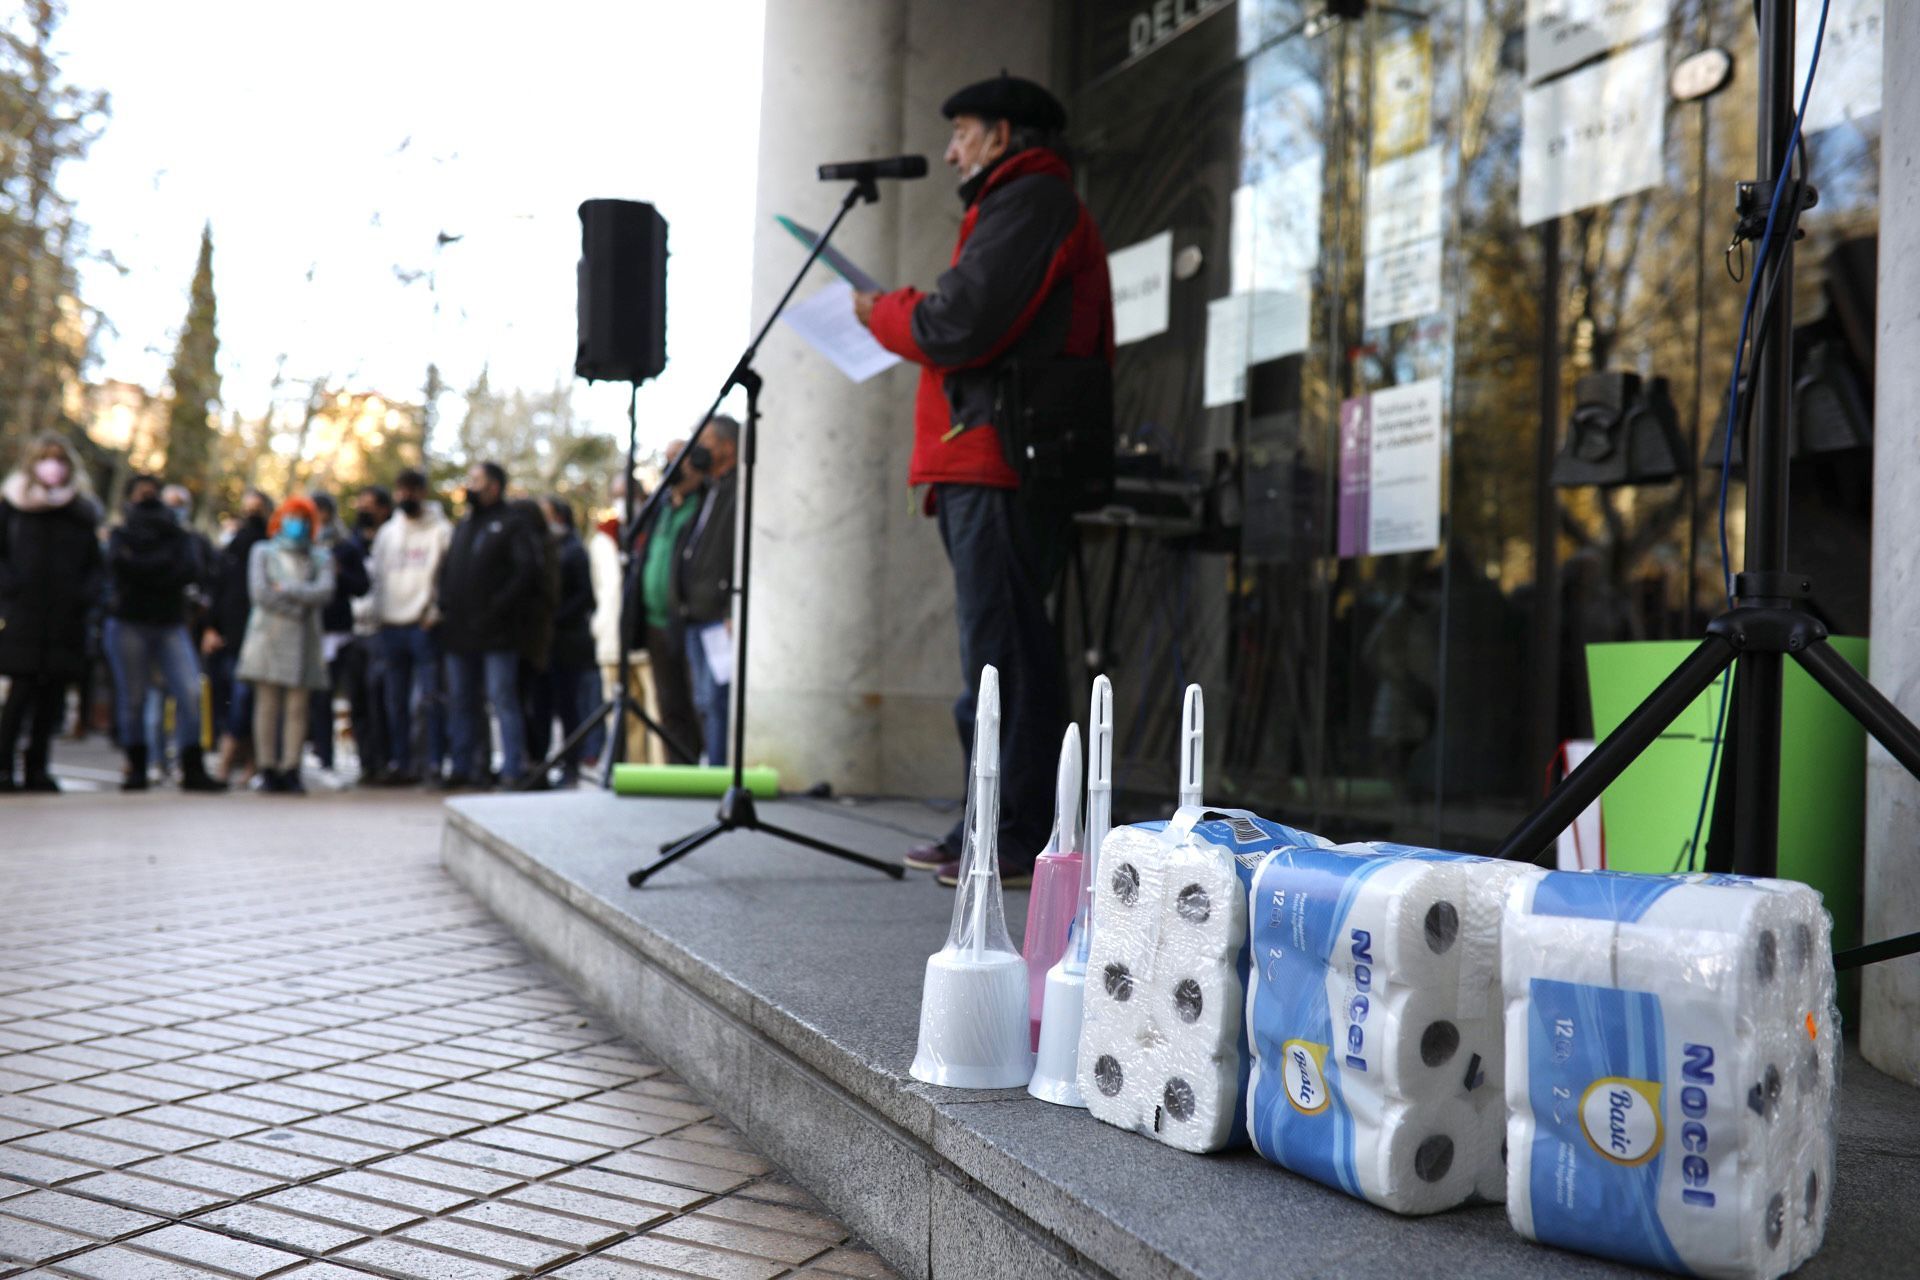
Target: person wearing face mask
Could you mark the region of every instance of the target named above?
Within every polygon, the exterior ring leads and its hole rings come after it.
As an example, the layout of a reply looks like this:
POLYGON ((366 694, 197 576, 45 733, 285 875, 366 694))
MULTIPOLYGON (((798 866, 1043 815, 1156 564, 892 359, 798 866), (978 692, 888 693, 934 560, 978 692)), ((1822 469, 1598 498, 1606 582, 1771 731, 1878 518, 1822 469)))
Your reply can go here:
MULTIPOLYGON (((544 761, 551 750, 553 723, 557 716, 563 738, 571 735, 599 700, 598 674, 594 664, 594 638, 591 628, 595 599, 588 554, 575 530, 572 506, 560 495, 548 495, 539 500, 544 530, 555 559, 558 580, 546 666, 542 670, 522 672, 529 676, 525 698, 530 761, 544 761)), ((562 762, 561 786, 570 787, 578 782, 581 752, 578 746, 562 762)))
MULTIPOLYGON (((193 496, 185 486, 173 482, 164 486, 161 493, 161 503, 185 531, 193 547, 195 562, 198 567, 196 581, 188 593, 189 606, 188 629, 198 653, 211 626, 209 609, 218 569, 218 554, 210 540, 192 526, 193 496)), ((165 730, 170 700, 159 686, 150 686, 147 696, 144 715, 150 767, 164 780, 172 772, 165 730)))
POLYGON ((736 532, 738 422, 718 414, 709 420, 702 438, 709 443, 690 448, 688 462, 706 478, 702 503, 682 543, 674 583, 694 704, 700 719, 706 764, 719 766, 728 762, 731 682, 731 640, 736 532))
POLYGON ((103 642, 114 677, 117 726, 127 765, 122 790, 141 791, 148 789, 148 752, 143 722, 150 671, 158 669, 175 704, 175 740, 180 753, 182 790, 219 791, 225 786, 207 775, 202 754, 199 672, 187 626, 190 592, 201 571, 190 537, 160 500, 161 483, 151 475, 136 475, 127 484, 125 518, 111 533, 107 546, 108 606, 103 642))
POLYGON ((511 788, 523 782, 526 742, 518 673, 530 633, 544 612, 544 548, 528 536, 527 521, 508 506, 506 472, 498 464, 483 461, 470 467, 466 484, 467 514, 455 531, 441 568, 438 588, 448 679, 450 762, 446 789, 489 786, 491 774, 490 724, 485 710, 490 704, 501 755, 500 780, 511 788))
POLYGON ((442 649, 437 635, 441 620, 437 602, 437 576, 451 541, 452 527, 437 502, 429 501, 426 475, 417 470, 406 469, 395 478, 395 510, 374 537, 372 553, 372 619, 378 627, 381 680, 386 709, 387 757, 383 783, 398 786, 417 784, 426 775, 436 776, 445 751, 446 729, 441 686, 442 649), (414 743, 416 727, 421 731, 419 744, 414 743))
POLYGON ((268 522, 269 539, 255 544, 249 563, 249 588, 253 606, 237 669, 237 677, 253 685, 255 722, 253 736, 266 792, 297 793, 303 791, 299 770, 309 714, 309 692, 328 688, 329 679, 324 659, 321 614, 335 594, 336 578, 332 554, 314 541, 321 514, 309 497, 296 494, 284 500, 268 522))
POLYGON ((254 755, 252 690, 234 674, 252 610, 249 589, 249 568, 253 548, 268 537, 268 519, 273 509, 272 501, 261 491, 250 488, 243 493, 239 522, 220 552, 214 576, 208 613, 211 625, 201 638, 200 650, 207 664, 216 724, 221 731, 221 776, 230 781, 244 781, 251 773, 254 755))
MULTIPOLYGON (((923 506, 935 519, 954 574, 964 690, 954 709, 962 751, 971 756, 978 673, 986 663, 1000 670, 1005 740, 999 840, 1004 884, 1024 884, 1050 827, 1052 763, 1064 722, 1063 666, 1045 604, 1064 561, 1072 509, 1059 495, 1021 485, 1027 457, 1009 459, 997 420, 1013 405, 1088 405, 1110 404, 1113 320, 1106 250, 1056 140, 1067 124, 1063 106, 1040 84, 1004 75, 960 89, 941 108, 953 127, 945 159, 958 175, 964 212, 951 265, 928 293, 914 288, 855 295, 855 314, 882 346, 921 366, 909 484, 928 487, 923 506)), ((962 832, 958 824, 940 842, 908 852, 907 865, 939 872, 943 884, 956 882, 962 832)), ((1087 428, 1111 430, 1110 414, 1087 428)))
POLYGON ((18 468, 0 482, 0 673, 9 678, 9 690, 0 719, 0 791, 58 792, 49 769, 51 742, 65 708, 65 690, 85 674, 88 611, 99 589, 102 561, 97 535, 100 511, 82 489, 83 481, 62 438, 47 434, 27 445, 18 468), (24 727, 27 733, 23 775, 16 789, 15 751, 24 727))
MULTIPOLYGON (((675 585, 676 570, 683 545, 703 505, 703 475, 697 459, 711 465, 711 453, 702 445, 680 469, 669 492, 637 532, 625 588, 629 596, 625 617, 629 648, 646 650, 659 722, 670 740, 662 744, 668 764, 695 764, 699 761, 672 744, 677 743, 697 754, 702 738, 701 720, 694 701, 691 674, 675 585)), ((664 459, 669 466, 687 445, 681 438, 667 444, 664 459)))
POLYGON ((330 494, 314 489, 307 494, 319 516, 313 539, 314 546, 327 550, 333 564, 336 590, 321 612, 323 659, 328 676, 328 688, 312 692, 308 715, 308 738, 329 787, 339 785, 334 777, 335 749, 334 697, 344 686, 343 656, 353 638, 355 600, 370 593, 370 581, 364 557, 337 516, 337 506, 330 494))
POLYGON ((363 785, 384 784, 389 755, 383 687, 383 670, 379 655, 379 627, 375 617, 371 588, 372 550, 379 530, 391 517, 395 506, 391 492, 383 486, 373 485, 359 491, 355 496, 353 520, 345 540, 359 556, 368 573, 369 590, 351 601, 351 639, 340 654, 340 680, 349 704, 351 730, 360 766, 359 782, 363 785))

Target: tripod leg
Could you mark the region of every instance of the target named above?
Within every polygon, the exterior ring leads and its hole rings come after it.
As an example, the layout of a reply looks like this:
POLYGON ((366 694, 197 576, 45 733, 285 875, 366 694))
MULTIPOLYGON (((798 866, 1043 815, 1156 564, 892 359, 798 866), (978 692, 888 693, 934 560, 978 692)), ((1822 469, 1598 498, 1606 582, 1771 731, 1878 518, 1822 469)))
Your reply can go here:
POLYGON ((721 823, 714 823, 698 831, 662 847, 662 855, 654 862, 629 874, 628 881, 630 887, 639 888, 652 876, 726 831, 727 827, 721 823))
POLYGON ((754 829, 787 841, 856 863, 881 872, 896 880, 904 878, 904 868, 899 864, 879 861, 870 857, 795 831, 764 822, 756 822, 754 829))
POLYGON ((668 747, 670 752, 688 760, 697 760, 699 752, 688 752, 683 742, 668 733, 666 729, 646 712, 643 705, 629 693, 627 697, 627 713, 633 716, 668 747))
POLYGON ((1901 711, 1850 664, 1824 642, 1817 642, 1793 655, 1815 680, 1877 740, 1911 774, 1920 778, 1920 731, 1901 711))
POLYGON ((518 788, 524 790, 532 789, 537 781, 545 779, 555 767, 561 765, 572 752, 584 741, 614 708, 613 701, 607 701, 580 723, 555 749, 546 760, 529 772, 518 788))
POLYGON ((1538 861, 1558 837, 1636 759, 1655 738, 1727 669, 1736 656, 1730 642, 1711 634, 1589 756, 1585 762, 1566 777, 1547 798, 1496 850, 1494 857, 1538 861))

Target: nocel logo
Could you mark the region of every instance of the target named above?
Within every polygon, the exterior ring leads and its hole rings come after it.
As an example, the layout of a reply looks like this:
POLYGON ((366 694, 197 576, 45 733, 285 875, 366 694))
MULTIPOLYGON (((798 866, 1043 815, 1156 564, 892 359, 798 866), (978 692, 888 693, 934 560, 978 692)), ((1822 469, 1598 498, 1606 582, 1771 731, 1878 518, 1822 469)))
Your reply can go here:
POLYGON ((1580 1117, 1586 1137, 1595 1150, 1614 1163, 1629 1167, 1645 1164, 1659 1152, 1663 1138, 1663 1126, 1660 1114, 1660 1083, 1619 1077, 1604 1077, 1593 1082, 1583 1094, 1580 1105, 1580 1117))
POLYGON ((1297 1039, 1285 1041, 1282 1047, 1282 1073, 1289 1103, 1303 1115, 1315 1115, 1327 1109, 1330 1101, 1324 1078, 1324 1062, 1328 1046, 1297 1039))

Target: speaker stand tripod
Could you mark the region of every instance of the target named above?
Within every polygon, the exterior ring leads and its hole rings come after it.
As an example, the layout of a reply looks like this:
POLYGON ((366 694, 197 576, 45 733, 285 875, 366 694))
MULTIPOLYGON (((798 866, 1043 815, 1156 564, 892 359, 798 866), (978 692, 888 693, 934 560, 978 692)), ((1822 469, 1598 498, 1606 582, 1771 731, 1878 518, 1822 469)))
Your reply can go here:
POLYGON ((670 754, 690 763, 697 761, 699 753, 674 737, 666 728, 652 718, 631 692, 629 676, 631 665, 628 622, 631 593, 626 590, 630 558, 637 531, 633 492, 637 453, 637 384, 629 384, 627 463, 624 490, 624 510, 618 552, 623 571, 619 619, 618 688, 575 727, 542 763, 528 773, 520 788, 528 791, 544 786, 553 769, 565 763, 582 742, 612 714, 613 720, 605 751, 600 785, 611 789, 614 766, 625 755, 626 717, 631 715, 667 746, 670 754))
MULTIPOLYGON (((1733 607, 1710 623, 1701 644, 1499 846, 1496 857, 1542 860, 1554 841, 1690 704, 1732 667, 1735 716, 1730 732, 1731 792, 1721 803, 1731 814, 1731 870, 1742 875, 1772 877, 1777 869, 1784 660, 1792 657, 1911 774, 1920 779, 1920 729, 1827 644, 1827 628, 1801 605, 1813 595, 1810 579, 1787 571, 1789 423, 1793 396, 1791 344, 1793 227, 1812 189, 1793 178, 1787 161, 1796 118, 1793 99, 1795 0, 1759 0, 1758 168, 1772 177, 1753 187, 1761 202, 1773 201, 1777 184, 1789 184, 1775 208, 1795 209, 1777 248, 1763 242, 1759 258, 1766 272, 1755 284, 1764 303, 1753 379, 1754 417, 1748 457, 1745 567, 1735 580, 1733 607)), ((1920 932, 1837 953, 1835 966, 1842 970, 1920 952, 1920 932)))
POLYGON ((751 582, 751 518, 762 381, 753 364, 758 348, 843 220, 857 203, 878 201, 877 185, 868 178, 855 183, 775 307, 736 364, 682 452, 669 467, 648 507, 659 501, 721 403, 736 386, 744 390, 748 406, 739 449, 739 497, 736 507, 733 627, 734 667, 730 698, 731 783, 720 802, 714 822, 662 846, 659 858, 627 876, 630 887, 642 887, 652 876, 720 836, 739 831, 756 832, 867 867, 899 880, 905 868, 760 819, 753 795, 744 784, 749 605, 751 582))

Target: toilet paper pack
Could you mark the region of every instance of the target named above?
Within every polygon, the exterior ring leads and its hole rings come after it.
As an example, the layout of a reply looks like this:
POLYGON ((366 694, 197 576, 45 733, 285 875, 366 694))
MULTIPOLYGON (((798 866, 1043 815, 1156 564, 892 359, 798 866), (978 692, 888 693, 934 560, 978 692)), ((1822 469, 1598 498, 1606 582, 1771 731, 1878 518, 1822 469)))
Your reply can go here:
POLYGON ((1790 882, 1719 876, 1656 877, 1560 872, 1510 890, 1503 944, 1508 1070, 1508 1208, 1515 1230, 1547 1243, 1698 1276, 1770 1278, 1791 1271, 1815 1253, 1823 1238, 1832 1177, 1832 1123, 1838 1041, 1828 919, 1815 891, 1790 882))
POLYGON ((1503 864, 1454 854, 1397 847, 1275 850, 1260 866, 1251 885, 1249 1019, 1253 1060, 1248 1099, 1249 1136, 1261 1154, 1287 1168, 1397 1212, 1421 1215, 1453 1207, 1498 1181, 1503 1127, 1500 1006, 1493 985, 1498 963, 1484 928, 1467 929, 1479 877, 1508 874, 1503 864), (1463 987, 1463 974, 1476 974, 1474 990, 1463 987))
POLYGON ((1265 854, 1280 845, 1323 844, 1317 837, 1245 812, 1189 806, 1168 822, 1115 828, 1100 854, 1078 1064, 1080 1091, 1094 1117, 1187 1151, 1217 1151, 1243 1139, 1248 1052, 1245 1027, 1246 881, 1265 854))

